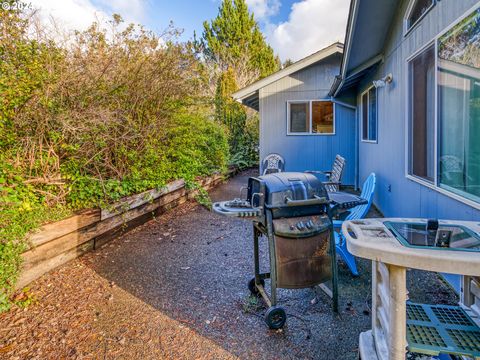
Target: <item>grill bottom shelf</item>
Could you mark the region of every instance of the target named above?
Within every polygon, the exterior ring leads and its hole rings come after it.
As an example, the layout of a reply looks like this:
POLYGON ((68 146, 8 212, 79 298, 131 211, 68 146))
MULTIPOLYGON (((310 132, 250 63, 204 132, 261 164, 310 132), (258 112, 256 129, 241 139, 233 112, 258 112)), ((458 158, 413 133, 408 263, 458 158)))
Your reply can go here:
POLYGON ((408 351, 430 355, 438 355, 442 353, 467 356, 480 359, 480 328, 468 315, 461 307, 455 306, 432 305, 413 303, 407 302, 407 331, 408 351))

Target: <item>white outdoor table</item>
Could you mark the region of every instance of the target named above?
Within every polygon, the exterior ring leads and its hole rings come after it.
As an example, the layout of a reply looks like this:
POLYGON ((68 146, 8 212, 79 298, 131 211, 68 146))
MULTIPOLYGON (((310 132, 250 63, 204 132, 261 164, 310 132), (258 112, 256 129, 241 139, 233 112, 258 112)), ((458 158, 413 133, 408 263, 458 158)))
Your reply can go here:
MULTIPOLYGON (((480 276, 480 252, 472 252, 443 249, 441 250, 429 248, 422 249, 405 246, 385 227, 384 222, 404 222, 418 223, 427 219, 381 218, 383 219, 372 219, 345 221, 342 226, 342 231, 347 241, 347 248, 355 256, 372 260, 372 330, 362 333, 359 342, 360 355, 363 360, 377 359, 382 360, 404 360, 407 346, 406 331, 406 302, 407 298, 406 279, 406 270, 410 268, 430 271, 473 276, 480 276)), ((460 225, 480 234, 480 222, 440 220, 438 224, 460 225)))

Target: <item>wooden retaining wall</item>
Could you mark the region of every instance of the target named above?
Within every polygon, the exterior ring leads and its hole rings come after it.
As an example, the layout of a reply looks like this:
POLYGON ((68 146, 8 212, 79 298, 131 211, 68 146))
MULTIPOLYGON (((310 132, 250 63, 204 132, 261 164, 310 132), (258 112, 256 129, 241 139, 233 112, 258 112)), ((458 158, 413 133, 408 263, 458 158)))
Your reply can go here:
MULTIPOLYGON (((91 209, 83 211, 63 220, 43 226, 40 230, 29 237, 30 249, 22 254, 23 260, 22 271, 16 285, 18 289, 22 288, 45 273, 91 250, 98 248, 121 233, 146 222, 176 206, 185 202, 198 194, 198 190, 187 190, 184 180, 177 180, 170 183, 164 188, 160 190, 152 190, 137 194, 111 205, 106 209, 91 209)), ((205 190, 213 188, 226 178, 232 176, 236 172, 233 168, 224 175, 219 174, 198 181, 205 190)))

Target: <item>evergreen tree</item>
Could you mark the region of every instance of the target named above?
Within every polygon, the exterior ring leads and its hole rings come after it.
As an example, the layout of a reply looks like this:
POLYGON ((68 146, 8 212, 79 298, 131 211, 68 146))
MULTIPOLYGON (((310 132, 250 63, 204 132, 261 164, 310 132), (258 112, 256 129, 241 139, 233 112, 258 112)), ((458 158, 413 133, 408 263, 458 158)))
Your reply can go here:
MULTIPOLYGON (((203 52, 207 61, 212 61, 217 65, 222 73, 229 68, 233 67, 238 82, 243 75, 241 73, 247 70, 254 73, 259 72, 255 78, 249 78, 250 82, 263 77, 267 76, 279 69, 278 59, 274 55, 273 50, 266 42, 253 15, 248 10, 245 0, 223 0, 218 13, 217 17, 210 22, 204 21, 204 30, 202 38, 203 52)), ((239 84, 243 86, 247 84, 239 84)))
POLYGON ((287 68, 285 67, 291 66, 294 62, 290 59, 288 59, 284 61, 282 65, 282 69, 287 68))
POLYGON ((230 68, 221 75, 218 80, 215 97, 215 120, 225 125, 228 130, 230 150, 232 154, 239 152, 245 127, 247 116, 245 110, 242 105, 232 99, 230 95, 237 89, 234 71, 230 68))
POLYGON ((216 18, 209 22, 204 22, 204 31, 200 41, 195 40, 194 44, 201 53, 206 67, 210 69, 210 86, 215 88, 214 100, 216 121, 222 124, 228 129, 230 150, 232 157, 232 162, 242 166, 250 166, 255 164, 258 159, 256 149, 258 142, 258 117, 247 116, 247 112, 243 106, 231 98, 231 94, 241 87, 245 86, 278 70, 280 66, 280 60, 274 54, 273 49, 267 44, 253 15, 248 9, 245 0, 223 0, 216 18))

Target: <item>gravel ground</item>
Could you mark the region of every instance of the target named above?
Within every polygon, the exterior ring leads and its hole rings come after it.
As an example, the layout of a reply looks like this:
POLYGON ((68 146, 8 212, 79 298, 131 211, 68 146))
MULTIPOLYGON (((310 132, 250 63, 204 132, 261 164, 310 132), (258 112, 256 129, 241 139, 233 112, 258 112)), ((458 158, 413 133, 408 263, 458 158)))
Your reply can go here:
MULTIPOLYGON (((60 358, 147 359, 154 358, 177 359, 358 359, 358 334, 370 328, 370 274, 370 262, 360 259, 358 263, 361 276, 353 278, 344 264, 339 262, 340 315, 332 312, 330 299, 321 292, 312 289, 294 290, 279 290, 279 303, 286 308, 288 319, 284 330, 269 331, 263 321, 264 305, 250 297, 247 284, 253 273, 253 247, 251 222, 226 218, 213 214, 202 207, 190 202, 117 238, 105 246, 45 275, 30 286, 38 301, 26 309, 16 308, 0 316, 0 359, 56 359, 60 358)), ((456 298, 435 274, 411 270, 408 275, 410 298, 416 301, 455 304, 456 298)), ((245 172, 213 190, 210 195, 214 201, 235 198, 251 173, 245 172)), ((265 266, 267 258, 266 241, 262 241, 262 258, 265 266)))

